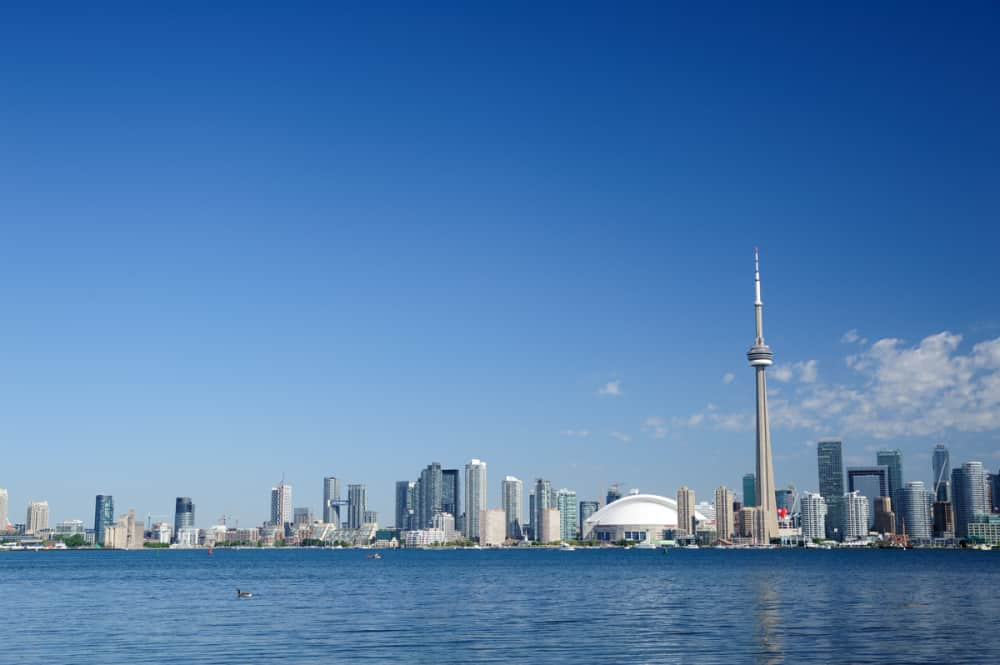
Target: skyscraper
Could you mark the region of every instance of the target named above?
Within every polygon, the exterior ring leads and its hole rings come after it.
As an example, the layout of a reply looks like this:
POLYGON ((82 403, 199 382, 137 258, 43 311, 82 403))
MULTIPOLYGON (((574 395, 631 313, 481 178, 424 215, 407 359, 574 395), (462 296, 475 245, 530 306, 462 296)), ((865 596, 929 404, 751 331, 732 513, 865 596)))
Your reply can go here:
POLYGON ((478 540, 480 533, 480 524, 481 512, 487 508, 486 498, 487 480, 487 464, 478 459, 473 459, 465 465, 466 481, 466 518, 464 522, 464 534, 468 540, 478 540))
POLYGON ((577 539, 578 535, 578 514, 577 495, 575 491, 563 488, 557 491, 557 504, 560 514, 560 539, 566 542, 577 539))
POLYGON ((550 504, 551 486, 550 481, 539 478, 535 481, 533 493, 532 522, 533 538, 537 541, 541 541, 543 525, 547 509, 556 507, 550 504))
POLYGON ((588 518, 599 510, 600 506, 598 501, 591 501, 580 501, 578 511, 579 515, 578 522, 579 528, 581 532, 581 537, 584 537, 585 523, 588 518))
POLYGON ((416 482, 406 481, 396 481, 396 488, 395 519, 395 528, 403 530, 410 530, 413 519, 414 509, 413 500, 414 490, 416 486, 416 482))
POLYGON ((293 519, 292 492, 292 486, 285 484, 283 480, 278 486, 272 488, 270 498, 270 521, 273 526, 280 527, 292 523, 293 519))
POLYGON ((367 511, 366 488, 365 484, 348 484, 348 527, 352 529, 359 529, 365 521, 365 516, 367 511))
MULTIPOLYGON (((419 482, 419 505, 418 528, 422 529, 431 528, 435 514, 442 511, 443 487, 443 473, 440 463, 434 461, 421 472, 419 482)), ((458 515, 452 515, 457 519, 458 515)))
POLYGON ((756 505, 756 481, 754 473, 748 473, 743 476, 742 482, 743 494, 742 507, 752 507, 756 505))
POLYGON ((175 510, 174 531, 173 536, 176 543, 180 529, 185 528, 190 529, 194 527, 195 517, 195 507, 190 497, 176 497, 175 510))
MULTIPOLYGON (((926 490, 923 481, 912 481, 907 483, 901 492, 902 500, 901 514, 905 520, 905 529, 909 540, 917 542, 926 542, 930 540, 932 535, 932 521, 931 516, 932 494, 926 490)), ((903 523, 897 523, 897 530, 902 531, 903 523)))
POLYGON ((847 467, 848 492, 856 491, 867 499, 869 504, 868 515, 869 522, 868 527, 874 526, 874 519, 875 513, 874 502, 877 497, 888 497, 888 474, 887 467, 881 466, 866 466, 862 467, 847 467))
POLYGON ((867 538, 869 525, 868 510, 869 506, 868 499, 856 491, 845 494, 843 502, 844 518, 844 532, 843 537, 845 541, 863 540, 867 538))
POLYGON ((838 440, 827 440, 817 442, 817 450, 819 493, 825 498, 827 505, 827 518, 826 535, 828 539, 842 536, 843 524, 842 506, 844 493, 844 472, 842 460, 842 442, 838 440))
POLYGON ((520 540, 523 536, 522 532, 523 510, 523 484, 521 480, 513 476, 506 476, 501 485, 501 506, 505 512, 506 526, 506 537, 515 540, 520 540))
POLYGON ((29 504, 26 515, 25 534, 37 534, 42 531, 48 529, 49 509, 47 501, 36 501, 29 504))
POLYGON ((805 492, 800 501, 800 509, 803 540, 807 542, 817 539, 824 539, 826 535, 826 517, 827 509, 825 499, 820 494, 805 492))
POLYGON ((460 473, 458 469, 443 469, 441 473, 442 475, 442 494, 440 510, 451 514, 457 518, 461 515, 462 511, 461 492, 460 487, 460 473))
POLYGON ((340 485, 340 481, 335 477, 330 476, 323 479, 323 522, 329 524, 334 524, 339 528, 341 524, 340 507, 339 503, 341 494, 340 485))
POLYGON ((902 509, 903 505, 902 498, 903 483, 902 454, 899 449, 878 451, 876 457, 876 464, 887 467, 888 475, 889 495, 892 500, 893 509, 897 515, 896 523, 897 533, 901 533, 902 523, 901 517, 903 513, 902 509))
POLYGON ((756 336, 753 346, 748 350, 747 355, 750 366, 754 368, 756 377, 756 441, 755 498, 760 509, 762 529, 758 535, 761 542, 769 543, 771 539, 778 537, 777 513, 775 503, 775 488, 767 401, 765 369, 773 363, 773 355, 770 347, 765 344, 763 335, 761 289, 760 283, 758 254, 755 248, 755 304, 756 336))
POLYGON ((621 498, 622 496, 619 485, 617 484, 612 484, 608 489, 606 495, 606 499, 605 506, 621 498))
POLYGON ((734 531, 733 492, 728 489, 724 486, 721 486, 715 490, 715 514, 717 538, 721 540, 731 541, 734 531))
POLYGON ((932 456, 932 470, 933 474, 932 485, 932 491, 935 495, 935 500, 943 502, 951 502, 950 489, 951 468, 950 467, 950 455, 947 447, 943 444, 937 444, 934 449, 932 456))
POLYGON ((677 536, 681 537, 686 536, 693 536, 695 532, 695 492, 686 486, 682 486, 677 492, 677 536))
POLYGON ((96 544, 103 544, 105 529, 115 524, 114 514, 113 497, 110 495, 97 495, 95 502, 94 535, 96 544))
POLYGON ((968 524, 979 516, 985 516, 991 512, 986 499, 986 482, 982 463, 977 461, 965 462, 960 468, 953 469, 951 486, 953 501, 955 536, 960 539, 968 537, 968 524))
POLYGON ((876 497, 874 500, 874 513, 873 528, 877 533, 886 534, 894 534, 896 531, 896 515, 894 511, 890 497, 876 497))
POLYGON ((9 523, 9 502, 8 491, 4 488, 0 488, 0 531, 5 531, 9 523))

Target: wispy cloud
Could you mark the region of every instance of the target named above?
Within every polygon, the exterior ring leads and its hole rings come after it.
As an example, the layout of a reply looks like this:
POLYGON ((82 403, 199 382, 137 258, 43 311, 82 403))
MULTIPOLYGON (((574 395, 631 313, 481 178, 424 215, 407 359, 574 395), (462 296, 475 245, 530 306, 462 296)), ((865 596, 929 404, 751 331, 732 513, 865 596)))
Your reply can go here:
POLYGON ((840 343, 866 345, 868 340, 860 335, 857 329, 851 329, 843 334, 841 338, 840 343))
POLYGON ((727 385, 733 383, 735 379, 735 374, 731 372, 727 372, 729 373, 724 374, 722 378, 722 383, 727 385))
POLYGON ((642 431, 649 434, 658 439, 665 438, 667 433, 667 426, 665 420, 660 417, 654 416, 646 419, 642 426, 642 431))
POLYGON ((622 394, 621 387, 621 380, 614 380, 608 382, 598 389, 598 394, 604 396, 619 396, 622 394))
POLYGON ((610 432, 610 437, 614 438, 623 443, 627 443, 631 442, 632 438, 628 435, 624 433, 617 431, 610 432))
POLYGON ((562 435, 568 437, 584 438, 590 436, 590 431, 586 429, 566 429, 561 432, 562 435))
POLYGON ((775 365, 770 371, 772 378, 779 382, 789 382, 793 380, 797 380, 803 383, 815 383, 818 377, 818 362, 814 359, 804 361, 800 361, 789 364, 783 364, 775 365))

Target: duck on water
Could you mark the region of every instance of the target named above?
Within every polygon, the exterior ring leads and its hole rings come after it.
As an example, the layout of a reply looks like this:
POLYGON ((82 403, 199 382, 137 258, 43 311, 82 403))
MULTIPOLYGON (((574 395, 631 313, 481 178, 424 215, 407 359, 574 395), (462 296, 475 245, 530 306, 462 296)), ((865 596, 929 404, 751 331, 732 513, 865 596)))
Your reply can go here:
POLYGON ((236 590, 238 599, 239 598, 252 598, 253 594, 251 592, 245 591, 241 591, 238 587, 236 590))

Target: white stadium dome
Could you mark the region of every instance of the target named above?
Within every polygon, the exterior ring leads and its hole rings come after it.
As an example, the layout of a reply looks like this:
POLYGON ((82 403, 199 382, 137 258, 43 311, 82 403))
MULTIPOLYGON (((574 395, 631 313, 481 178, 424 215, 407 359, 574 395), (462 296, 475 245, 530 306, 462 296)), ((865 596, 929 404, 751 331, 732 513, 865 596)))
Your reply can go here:
MULTIPOLYGON (((600 509, 585 520, 582 530, 584 534, 595 534, 599 532, 609 534, 604 539, 618 539, 622 533, 640 531, 647 533, 644 539, 659 540, 660 534, 650 533, 657 530, 677 529, 677 502, 673 499, 651 494, 631 494, 616 500, 600 509)), ((702 513, 695 511, 695 519, 702 522, 706 519, 702 513)))

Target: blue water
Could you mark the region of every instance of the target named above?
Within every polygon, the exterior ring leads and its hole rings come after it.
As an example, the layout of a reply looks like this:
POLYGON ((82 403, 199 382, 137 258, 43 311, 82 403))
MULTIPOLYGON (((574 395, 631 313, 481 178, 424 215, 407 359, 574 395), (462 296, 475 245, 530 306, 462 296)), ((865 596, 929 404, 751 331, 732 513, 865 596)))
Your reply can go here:
POLYGON ((205 551, 127 552, 16 552, 0 554, 0 663, 344 663, 357 661, 423 663, 462 662, 549 663, 1000 663, 1000 552, 915 551, 675 550, 666 555, 653 551, 389 551, 377 562, 354 550, 217 550, 211 557, 205 551), (254 592, 253 599, 237 600, 236 587, 254 592))

